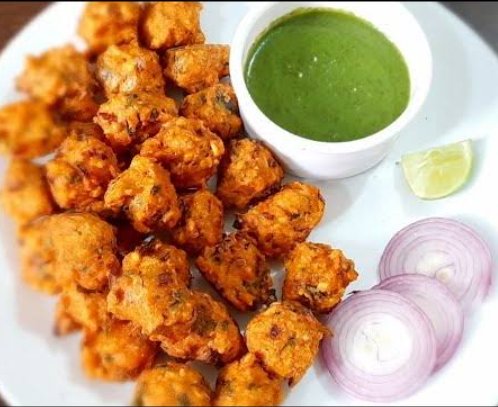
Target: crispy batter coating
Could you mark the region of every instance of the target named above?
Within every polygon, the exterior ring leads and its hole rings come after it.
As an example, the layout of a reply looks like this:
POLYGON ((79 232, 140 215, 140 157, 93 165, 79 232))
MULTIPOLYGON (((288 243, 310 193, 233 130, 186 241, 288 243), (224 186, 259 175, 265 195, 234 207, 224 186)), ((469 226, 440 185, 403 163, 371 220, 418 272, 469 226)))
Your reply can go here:
POLYGON ((270 274, 270 270, 263 255, 258 250, 253 240, 242 231, 224 236, 222 241, 214 247, 206 247, 201 255, 196 259, 196 265, 203 275, 230 304, 241 311, 255 310, 262 304, 267 304, 274 299, 273 283, 270 274))
POLYGON ((73 318, 67 311, 63 302, 59 300, 56 304, 55 308, 54 319, 54 335, 59 336, 64 336, 75 332, 81 329, 81 327, 73 318))
POLYGON ((165 85, 158 56, 155 52, 141 48, 135 43, 131 43, 118 46, 112 45, 103 53, 97 58, 97 77, 100 81, 108 98, 116 94, 123 94, 128 95, 142 93, 155 93, 164 94, 164 87, 165 85))
POLYGON ((75 135, 81 137, 91 136, 100 140, 104 140, 104 135, 100 126, 96 124, 91 121, 90 122, 82 121, 71 121, 66 124, 67 134, 70 135, 75 135))
POLYGON ((60 146, 54 159, 46 164, 47 177, 52 194, 56 202, 61 208, 95 212, 98 213, 104 211, 104 194, 110 181, 119 174, 119 169, 117 159, 112 149, 99 139, 89 136, 81 136, 74 134, 67 138, 60 146))
POLYGON ((142 20, 141 31, 142 39, 146 47, 157 50, 160 49, 164 50, 170 48, 179 46, 204 43, 205 38, 200 26, 200 13, 202 9, 202 5, 198 2, 156 2, 146 6, 142 20))
POLYGON ((132 161, 130 167, 110 183, 104 198, 106 207, 116 213, 124 211, 137 231, 144 233, 159 229, 170 229, 176 225, 181 216, 176 193, 167 170, 149 158, 140 156, 135 156, 132 161))
POLYGON ((244 214, 238 216, 234 226, 246 232, 256 239, 259 248, 266 256, 277 257, 288 253, 296 244, 304 241, 323 216, 325 203, 317 187, 300 182, 293 182, 286 185, 278 192, 250 209, 244 214))
POLYGON ((238 140, 232 140, 229 144, 228 151, 221 162, 218 175, 217 194, 222 201, 225 207, 230 208, 244 209, 251 203, 257 200, 265 197, 280 187, 280 184, 284 175, 284 171, 271 152, 260 142, 246 138, 238 140))
POLYGON ((10 163, 7 169, 4 180, 4 184, 1 191, 2 204, 5 212, 15 220, 18 226, 22 226, 35 219, 43 215, 48 215, 54 212, 54 205, 42 167, 31 162, 21 159, 13 159, 10 163))
POLYGON ((195 254, 199 252, 205 247, 215 245, 221 240, 222 236, 224 223, 223 214, 223 206, 217 197, 208 190, 205 189, 189 194, 180 197, 180 206, 182 213, 182 217, 180 221, 172 231, 172 237, 175 243, 190 253, 195 254))
POLYGON ((191 278, 187 256, 185 252, 170 245, 163 243, 157 239, 153 239, 144 243, 124 258, 122 264, 123 274, 113 282, 107 299, 108 303, 108 310, 120 319, 131 321, 142 328, 143 332, 150 335, 154 333, 157 328, 191 320, 193 311, 190 300, 191 295, 187 288, 190 284, 191 278))
POLYGON ((188 365, 171 362, 143 371, 137 381, 133 405, 140 406, 210 406, 211 402, 212 392, 208 384, 201 374, 188 365))
POLYGON ((318 351, 320 342, 324 336, 328 335, 329 331, 315 318, 311 312, 297 303, 284 301, 274 303, 267 309, 259 314, 250 321, 246 330, 246 337, 248 350, 261 360, 267 370, 283 378, 288 379, 290 385, 295 385, 304 375, 313 362, 318 351))
POLYGON ((107 286, 109 278, 114 275, 118 275, 120 271, 120 264, 116 256, 116 239, 113 227, 93 214, 87 213, 75 213, 68 212, 58 215, 52 215, 50 229, 56 256, 56 264, 57 276, 63 286, 74 283, 87 290, 102 290, 107 286))
POLYGON ((153 136, 158 132, 162 125, 178 115, 178 109, 176 103, 173 99, 166 97, 164 94, 134 93, 126 95, 116 95, 111 98, 105 103, 101 105, 94 120, 102 129, 110 145, 116 150, 123 150, 142 143, 146 139, 153 136))
POLYGON ((219 373, 216 385, 215 394, 213 401, 213 406, 277 406, 283 401, 283 380, 272 374, 265 371, 262 365, 253 354, 247 353, 243 358, 224 367, 219 373))
POLYGON ((166 77, 171 80, 174 84, 183 89, 188 93, 194 93, 218 83, 221 78, 229 74, 229 45, 203 44, 198 44, 170 49, 166 51, 164 59, 165 68, 164 73, 166 77))
POLYGON ((164 125, 156 136, 148 139, 143 143, 140 154, 146 157, 154 158, 162 164, 170 171, 172 181, 175 187, 183 189, 204 187, 206 183, 215 173, 224 151, 224 146, 222 140, 208 129, 198 120, 180 117, 170 121, 164 125))
POLYGON ((190 300, 194 306, 194 312, 191 320, 185 323, 178 323, 164 329, 151 339, 160 341, 163 350, 172 357, 187 360, 198 360, 206 363, 217 364, 225 364, 237 359, 245 349, 245 345, 236 322, 232 318, 223 304, 212 299, 207 293, 194 292, 190 300))
POLYGON ((153 366, 158 347, 141 334, 140 329, 128 322, 111 319, 97 332, 86 331, 83 339, 81 357, 83 369, 89 378, 111 381, 122 381, 136 378, 143 370, 153 366))
POLYGON ((55 150, 65 138, 67 134, 63 126, 56 122, 47 106, 39 101, 28 100, 13 103, 5 106, 0 109, 0 153, 5 154, 9 154, 19 158, 24 158, 28 159, 43 156, 55 150))
POLYGON ((98 106, 94 99, 97 83, 91 72, 86 58, 71 45, 51 49, 38 56, 29 56, 26 61, 25 70, 17 80, 18 89, 25 92, 32 97, 54 107, 65 118, 76 120, 90 120, 96 113, 98 106))
POLYGON ((141 13, 141 8, 140 4, 133 2, 88 2, 79 22, 78 33, 86 42, 91 54, 98 54, 104 51, 109 45, 117 45, 130 42, 138 39, 138 24, 141 13))
POLYGON ((56 313, 56 318, 62 317, 63 321, 56 320, 55 327, 63 326, 65 319, 69 318, 78 326, 83 328, 88 331, 96 332, 105 324, 107 317, 106 292, 92 291, 85 290, 73 283, 65 285, 59 298, 58 308, 61 311, 56 313))
POLYGON ((19 235, 22 278, 29 286, 38 291, 52 295, 60 292, 61 287, 56 267, 56 255, 53 237, 51 232, 52 224, 52 216, 45 216, 37 219, 22 228, 19 235))
POLYGON ((239 115, 238 103, 235 93, 230 85, 220 83, 187 96, 183 101, 181 108, 181 114, 188 118, 200 119, 204 124, 208 128, 224 140, 227 140, 238 135, 242 128, 242 121, 239 115))
POLYGON ((304 242, 297 245, 288 255, 285 259, 285 267, 287 272, 283 287, 283 300, 296 301, 318 313, 329 313, 334 306, 340 302, 348 284, 356 279, 358 275, 353 262, 344 256, 341 250, 334 249, 328 245, 304 242))
POLYGON ((190 286, 192 277, 190 271, 187 255, 184 251, 173 246, 162 242, 159 239, 155 238, 145 242, 123 259, 122 268, 124 274, 138 274, 143 277, 159 279, 157 280, 163 284, 176 282, 186 287, 190 286))

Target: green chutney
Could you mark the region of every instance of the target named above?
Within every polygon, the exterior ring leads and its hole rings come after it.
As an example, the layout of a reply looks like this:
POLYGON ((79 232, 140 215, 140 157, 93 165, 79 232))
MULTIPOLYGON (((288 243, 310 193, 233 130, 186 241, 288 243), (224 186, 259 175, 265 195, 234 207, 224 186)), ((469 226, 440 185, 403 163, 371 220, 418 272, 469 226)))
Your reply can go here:
POLYGON ((252 98, 266 116, 281 127, 297 135, 317 141, 340 142, 364 138, 388 126, 400 116, 408 104, 410 89, 409 73, 405 61, 396 46, 367 21, 345 12, 322 8, 301 8, 275 21, 255 42, 249 52, 245 69, 245 80, 252 98))

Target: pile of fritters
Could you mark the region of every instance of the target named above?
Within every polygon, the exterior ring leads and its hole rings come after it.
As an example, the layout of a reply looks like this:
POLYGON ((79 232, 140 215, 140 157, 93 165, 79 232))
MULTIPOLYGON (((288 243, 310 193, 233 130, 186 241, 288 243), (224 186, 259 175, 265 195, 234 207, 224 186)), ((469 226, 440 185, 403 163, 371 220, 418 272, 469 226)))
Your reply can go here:
POLYGON ((81 355, 83 369, 90 378, 115 381, 138 378, 135 400, 136 405, 274 405, 282 402, 284 381, 295 385, 314 361, 321 339, 329 334, 312 313, 327 313, 339 302, 347 285, 357 277, 354 265, 341 251, 322 244, 304 242, 323 216, 324 202, 317 188, 299 181, 280 186, 285 173, 269 149, 259 142, 244 137, 236 97, 228 81, 229 46, 208 44, 200 27, 201 4, 192 2, 148 3, 96 2, 87 4, 77 31, 87 44, 85 53, 68 44, 28 58, 16 84, 27 98, 0 109, 0 150, 11 157, 1 194, 5 210, 17 224, 23 278, 33 289, 60 297, 55 312, 55 333, 61 336, 80 329, 83 335, 81 355), (242 312, 262 310, 248 324, 244 338, 226 305, 203 292, 192 290, 189 258, 230 307, 242 312), (282 302, 276 301, 268 258, 283 259, 287 270, 282 302), (215 390, 187 362, 196 360, 221 367, 215 390), (236 211, 235 232, 224 234, 224 212, 228 208, 236 211), (174 88, 184 94, 180 102, 168 96, 174 88), (208 190, 208 182, 217 174, 216 191, 208 190), (32 161, 55 151, 49 158, 32 161))

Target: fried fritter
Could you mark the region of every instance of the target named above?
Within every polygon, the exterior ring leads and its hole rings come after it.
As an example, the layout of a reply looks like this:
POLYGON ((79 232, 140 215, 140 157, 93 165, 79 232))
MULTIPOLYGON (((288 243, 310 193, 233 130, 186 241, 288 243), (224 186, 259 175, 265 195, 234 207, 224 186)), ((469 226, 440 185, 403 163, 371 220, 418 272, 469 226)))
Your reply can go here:
POLYGON ((244 233, 239 232, 224 236, 222 241, 214 247, 206 247, 201 255, 196 259, 196 265, 203 275, 231 305, 241 311, 256 310, 260 305, 273 301, 274 295, 273 284, 269 268, 264 257, 257 248, 254 241, 244 233))
POLYGON ((60 279, 56 267, 56 254, 54 244, 53 236, 51 232, 52 226, 52 216, 45 216, 37 219, 22 228, 19 236, 22 279, 35 290, 51 295, 59 293, 61 289, 60 279))
POLYGON ((235 93, 230 85, 220 83, 187 96, 183 101, 181 108, 181 114, 188 118, 200 119, 208 129, 215 133, 225 141, 238 135, 242 128, 242 121, 239 115, 238 103, 235 93))
POLYGON ((139 328, 128 322, 111 319, 97 332, 85 331, 82 345, 81 356, 83 369, 89 378, 111 381, 122 381, 136 378, 143 370, 152 366, 157 352, 157 345, 148 340, 146 336, 142 335, 139 328))
POLYGON ((235 226, 255 238, 259 248, 266 256, 277 257, 288 253, 296 244, 304 241, 323 216, 325 204, 317 187, 300 182, 293 182, 284 186, 280 191, 253 207, 246 213, 238 216, 236 221, 235 226))
POLYGON ((56 269, 59 280, 63 286, 75 283, 85 290, 102 290, 107 286, 109 278, 114 275, 118 275, 120 271, 120 264, 116 256, 116 239, 113 227, 95 215, 88 213, 75 213, 68 212, 51 216, 50 231, 56 256, 56 269))
POLYGON ((340 302, 348 284, 356 279, 358 275, 353 262, 344 256, 341 250, 334 249, 328 245, 305 242, 297 245, 288 255, 285 259, 285 267, 287 272, 283 287, 283 299, 299 302, 313 311, 319 313, 329 313, 334 306, 340 302))
POLYGON ((117 45, 138 40, 138 24, 141 13, 141 8, 140 4, 133 2, 88 2, 79 22, 78 33, 86 42, 92 54, 98 54, 106 50, 109 45, 117 45))
POLYGON ((156 2, 146 6, 142 20, 141 29, 141 33, 142 39, 146 47, 157 50, 160 49, 164 50, 170 48, 179 46, 204 43, 205 38, 200 27, 200 13, 202 9, 202 5, 198 2, 156 2))
POLYGON ((112 149, 103 142, 93 136, 82 136, 74 134, 67 138, 60 146, 54 159, 46 164, 47 177, 53 197, 58 205, 62 208, 101 213, 104 209, 104 194, 110 181, 119 174, 119 169, 117 159, 112 149))
POLYGON ((13 103, 5 106, 0 109, 0 153, 13 155, 15 157, 28 159, 42 156, 52 152, 61 144, 67 134, 63 126, 55 121, 49 108, 43 102, 28 100, 13 103))
POLYGON ((195 309, 191 320, 185 323, 178 323, 165 328, 150 338, 159 341, 163 350, 172 357, 187 360, 196 360, 213 364, 225 364, 237 359, 246 348, 236 323, 232 318, 223 304, 212 299, 208 294, 194 291, 191 300, 195 309))
POLYGON ((181 47, 173 48, 166 51, 164 59, 165 68, 164 71, 165 76, 178 86, 183 89, 188 93, 194 93, 218 83, 221 78, 229 74, 229 45, 201 44, 181 47))
POLYGON ((116 94, 122 94, 126 95, 142 93, 149 93, 164 94, 164 88, 165 84, 158 55, 154 52, 146 49, 140 48, 136 42, 118 46, 112 45, 103 53, 97 58, 97 76, 105 90, 107 97, 110 98, 116 94))
POLYGON ((122 263, 123 274, 138 274, 143 277, 157 279, 158 284, 178 283, 186 287, 190 286, 192 277, 189 268, 188 258, 184 251, 173 246, 162 242, 158 239, 154 238, 141 244, 137 249, 125 256, 122 263))
POLYGON ((201 190, 194 193, 188 194, 180 197, 180 206, 182 213, 182 217, 180 221, 172 231, 172 237, 174 242, 191 254, 199 253, 204 247, 212 246, 218 243, 222 237, 224 221, 223 216, 223 206, 217 197, 208 190, 201 190))
POLYGON ((280 187, 281 181, 284 175, 284 171, 270 151, 258 141, 245 138, 238 140, 232 140, 229 144, 228 150, 220 164, 218 176, 217 195, 222 201, 225 207, 230 208, 244 209, 251 203, 268 195, 280 187))
POLYGON ((288 379, 290 385, 295 385, 303 376, 312 364, 319 349, 320 340, 330 333, 314 316, 311 312, 297 303, 284 301, 274 303, 267 309, 259 314, 250 321, 246 330, 246 337, 248 350, 261 360, 267 370, 283 378, 288 379))
POLYGON ((159 229, 170 229, 176 225, 180 218, 181 214, 176 193, 167 170, 149 158, 140 156, 135 156, 132 161, 130 167, 110 183, 104 198, 106 207, 116 214, 123 210, 137 231, 144 233, 159 229))
POLYGON ((26 61, 25 70, 17 80, 17 87, 22 91, 50 106, 54 107, 64 118, 75 120, 91 120, 98 108, 94 98, 97 86, 97 82, 91 73, 87 59, 71 45, 51 49, 38 56, 29 56, 26 61))
POLYGON ((10 163, 7 169, 1 193, 2 205, 6 213, 14 219, 18 226, 22 226, 35 219, 43 215, 49 215, 55 211, 54 205, 45 176, 43 168, 29 161, 21 159, 13 159, 10 163))
POLYGON ((144 140, 157 134, 162 125, 178 115, 178 109, 176 103, 173 99, 167 97, 163 94, 134 93, 126 95, 116 95, 111 98, 105 103, 101 105, 94 120, 102 129, 108 142, 114 149, 118 151, 126 149, 142 143, 144 140))
MULTIPOLYGON (((61 310, 56 314, 56 318, 62 317, 64 319, 69 318, 78 326, 83 328, 87 331, 95 332, 105 325, 107 317, 106 292, 92 291, 85 290, 73 283, 64 286, 59 300, 58 307, 61 310)), ((63 320, 62 322, 56 319, 55 326, 58 327, 63 325, 63 320)))
POLYGON ((262 365, 253 354, 248 353, 238 361, 233 362, 221 369, 218 376, 213 403, 214 406, 277 406, 283 401, 283 380, 272 374, 265 371, 262 365))
POLYGON ((111 290, 108 296, 108 310, 120 319, 131 321, 142 328, 143 332, 150 335, 159 327, 168 326, 175 323, 188 321, 192 319, 193 308, 190 304, 190 292, 186 289, 190 285, 191 277, 187 256, 183 251, 156 239, 144 243, 132 252, 125 256, 122 263, 123 274, 112 283, 111 290))
POLYGON ((224 146, 222 140, 208 129, 198 120, 180 117, 170 121, 163 126, 157 135, 146 140, 143 144, 140 152, 142 156, 154 158, 166 167, 171 172, 171 179, 176 188, 184 189, 204 187, 206 183, 215 173, 218 165, 224 153, 224 146))
POLYGON ((211 389, 201 374, 187 365, 173 362, 169 362, 163 365, 159 365, 142 372, 137 381, 133 405, 141 406, 210 406, 212 393, 211 389))

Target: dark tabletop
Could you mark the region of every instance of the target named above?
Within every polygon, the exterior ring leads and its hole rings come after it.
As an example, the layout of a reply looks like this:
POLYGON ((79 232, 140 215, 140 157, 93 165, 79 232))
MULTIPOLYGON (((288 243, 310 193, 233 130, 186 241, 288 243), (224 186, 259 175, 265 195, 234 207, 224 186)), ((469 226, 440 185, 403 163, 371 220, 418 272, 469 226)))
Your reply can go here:
MULTIPOLYGON (((466 2, 443 2, 443 4, 452 10, 465 20, 469 24, 498 52, 498 24, 495 23, 498 19, 498 3, 473 1, 466 2)), ((2 2, 0 5, 0 48, 3 48, 7 41, 35 15, 51 2, 2 2)), ((0 407, 4 405, 0 395, 0 407)))

